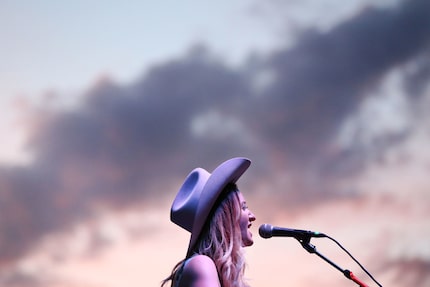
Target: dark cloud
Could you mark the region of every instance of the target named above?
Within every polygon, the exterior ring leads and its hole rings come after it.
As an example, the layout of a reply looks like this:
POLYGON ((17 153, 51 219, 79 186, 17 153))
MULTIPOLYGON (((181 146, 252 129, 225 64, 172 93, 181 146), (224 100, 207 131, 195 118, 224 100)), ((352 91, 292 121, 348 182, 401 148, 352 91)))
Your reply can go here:
MULTIPOLYGON (((143 158, 156 159, 162 156, 167 159, 177 153, 186 152, 193 149, 196 143, 190 129, 190 125, 195 116, 215 109, 223 113, 232 113, 237 106, 237 102, 246 98, 249 94, 248 88, 241 74, 225 66, 221 62, 214 60, 201 48, 194 48, 185 58, 165 63, 157 67, 152 68, 144 77, 129 87, 117 87, 113 84, 108 82, 103 83, 90 92, 83 110, 74 115, 51 120, 53 126, 44 130, 51 134, 38 136, 37 146, 43 147, 47 150, 47 154, 52 155, 52 146, 50 138, 54 137, 54 133, 64 139, 64 143, 56 144, 58 148, 71 148, 70 140, 81 139, 71 152, 88 156, 94 156, 104 152, 110 156, 117 156, 116 161, 133 160, 141 163, 143 158)), ((67 151, 59 150, 55 157, 62 156, 67 151)))
POLYGON ((156 196, 171 196, 174 191, 162 191, 163 184, 185 176, 193 167, 202 166, 210 170, 221 161, 231 156, 242 155, 255 159, 255 170, 264 171, 259 178, 255 172, 255 181, 265 178, 276 163, 288 162, 288 168, 297 178, 297 199, 315 200, 314 194, 305 192, 313 189, 321 192, 322 179, 318 175, 332 166, 333 173, 339 172, 340 161, 343 169, 358 169, 363 163, 360 157, 348 150, 329 151, 330 142, 344 120, 357 109, 368 90, 375 86, 387 71, 419 55, 428 48, 430 13, 429 4, 425 1, 409 1, 394 10, 368 10, 326 33, 307 33, 294 47, 268 55, 255 72, 270 70, 275 77, 262 92, 254 89, 254 74, 228 66, 202 46, 195 47, 182 57, 158 64, 132 84, 123 87, 108 79, 99 82, 87 93, 81 106, 73 111, 47 110, 39 111, 33 122, 32 136, 29 145, 36 157, 32 165, 20 168, 3 167, 0 171, 0 264, 16 259, 30 250, 44 235, 55 231, 66 230, 75 223, 92 215, 93 206, 104 206, 108 208, 126 208, 138 203, 145 203, 156 196), (311 174, 312 182, 302 171, 306 169, 313 169, 317 176, 311 174))
POLYGON ((165 63, 150 70, 148 74, 133 85, 123 87, 104 79, 89 91, 81 108, 67 112, 45 109, 35 118, 30 145, 36 156, 35 163, 28 167, 11 169, 5 167, 0 176, 2 186, 0 208, 5 215, 1 217, 0 234, 0 261, 14 259, 29 250, 45 233, 66 229, 82 218, 91 216, 92 208, 95 204, 121 208, 140 202, 144 202, 153 196, 164 196, 167 192, 159 189, 163 183, 168 183, 171 177, 179 174, 183 178, 193 167, 209 162, 218 163, 220 159, 239 154, 247 149, 240 141, 220 139, 210 140, 193 135, 191 125, 195 117, 215 109, 222 114, 234 114, 236 107, 246 95, 247 89, 241 74, 225 66, 220 62, 210 57, 202 48, 194 48, 182 59, 165 63))
POLYGON ((0 282, 1 286, 20 287, 31 287, 46 286, 50 286, 48 281, 50 281, 45 278, 42 278, 24 273, 24 272, 17 271, 15 272, 0 272, 0 282))
POLYGON ((394 260, 388 263, 384 263, 384 267, 380 269, 384 272, 391 273, 395 272, 395 276, 392 281, 395 282, 401 286, 412 286, 423 287, 428 286, 428 282, 430 281, 430 262, 422 259, 415 258, 413 259, 404 259, 394 260))
MULTIPOLYGON (((428 51, 430 38, 430 4, 427 0, 407 1, 393 10, 368 9, 325 33, 310 31, 305 34, 295 47, 275 53, 269 57, 268 69, 272 72, 274 80, 261 97, 265 100, 258 106, 261 114, 259 126, 261 130, 278 148, 288 153, 288 157, 296 164, 303 162, 313 162, 313 157, 325 165, 321 158, 327 151, 328 146, 347 116, 357 111, 362 101, 388 71, 428 51)), ((426 81, 421 77, 420 82, 426 81)))
MULTIPOLYGON (((430 77, 430 49, 427 49, 426 53, 415 59, 412 62, 409 69, 407 70, 405 82, 405 86, 408 92, 411 97, 418 97, 422 96, 425 92, 428 84, 428 80, 430 77)), ((418 100, 413 102, 419 102, 418 100)))

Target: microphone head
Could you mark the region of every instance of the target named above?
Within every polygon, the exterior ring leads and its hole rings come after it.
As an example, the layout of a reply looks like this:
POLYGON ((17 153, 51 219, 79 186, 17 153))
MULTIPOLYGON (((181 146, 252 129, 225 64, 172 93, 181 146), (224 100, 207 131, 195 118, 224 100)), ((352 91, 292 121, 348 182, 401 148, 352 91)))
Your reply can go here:
POLYGON ((263 238, 271 238, 272 236, 272 234, 273 226, 269 224, 262 224, 259 229, 259 235, 263 238))

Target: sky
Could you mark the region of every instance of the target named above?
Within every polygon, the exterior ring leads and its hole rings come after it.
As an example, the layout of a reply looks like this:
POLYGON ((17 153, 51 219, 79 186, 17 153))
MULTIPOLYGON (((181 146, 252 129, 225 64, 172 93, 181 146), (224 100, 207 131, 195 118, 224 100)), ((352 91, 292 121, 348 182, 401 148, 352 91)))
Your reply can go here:
MULTIPOLYGON (((126 4, 113 1, 45 1, 37 3, 28 1, 3 1, 0 5, 0 101, 3 107, 0 117, 0 285, 15 287, 39 286, 56 287, 88 286, 92 287, 157 286, 185 254, 190 235, 169 221, 170 205, 185 176, 197 166, 211 171, 224 160, 238 155, 252 159, 251 167, 238 183, 257 219, 252 228, 255 244, 246 250, 248 266, 246 276, 252 286, 294 286, 355 284, 319 258, 308 253, 292 238, 259 239, 258 226, 264 223, 287 227, 322 231, 337 240, 384 286, 428 286, 430 279, 429 215, 430 125, 428 110, 430 103, 430 4, 423 0, 395 1, 317 1, 219 1, 208 3, 197 1, 166 2, 130 1, 126 4)), ((370 286, 377 286, 337 245, 327 239, 316 238, 311 240, 318 250, 343 268, 350 270, 370 286)))

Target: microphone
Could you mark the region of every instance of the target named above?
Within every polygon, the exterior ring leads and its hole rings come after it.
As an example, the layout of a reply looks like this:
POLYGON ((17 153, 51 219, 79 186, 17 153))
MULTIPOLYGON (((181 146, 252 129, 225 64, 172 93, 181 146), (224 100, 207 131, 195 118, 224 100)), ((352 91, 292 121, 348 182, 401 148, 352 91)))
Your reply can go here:
POLYGON ((293 237, 298 240, 302 240, 311 238, 312 237, 328 237, 323 233, 305 230, 285 228, 280 227, 276 227, 269 224, 262 224, 259 229, 259 235, 263 238, 280 237, 293 237))

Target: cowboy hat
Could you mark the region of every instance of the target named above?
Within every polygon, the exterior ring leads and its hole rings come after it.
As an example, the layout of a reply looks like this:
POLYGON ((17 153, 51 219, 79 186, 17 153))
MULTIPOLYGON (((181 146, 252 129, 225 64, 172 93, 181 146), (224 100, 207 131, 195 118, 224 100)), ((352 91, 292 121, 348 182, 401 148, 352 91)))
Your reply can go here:
POLYGON ((211 174, 203 168, 196 168, 187 176, 184 182, 174 200, 171 209, 171 221, 188 231, 191 232, 191 236, 187 253, 187 257, 194 246, 211 211, 226 185, 230 183, 235 183, 251 164, 250 159, 238 157, 226 161, 219 165, 211 174))

